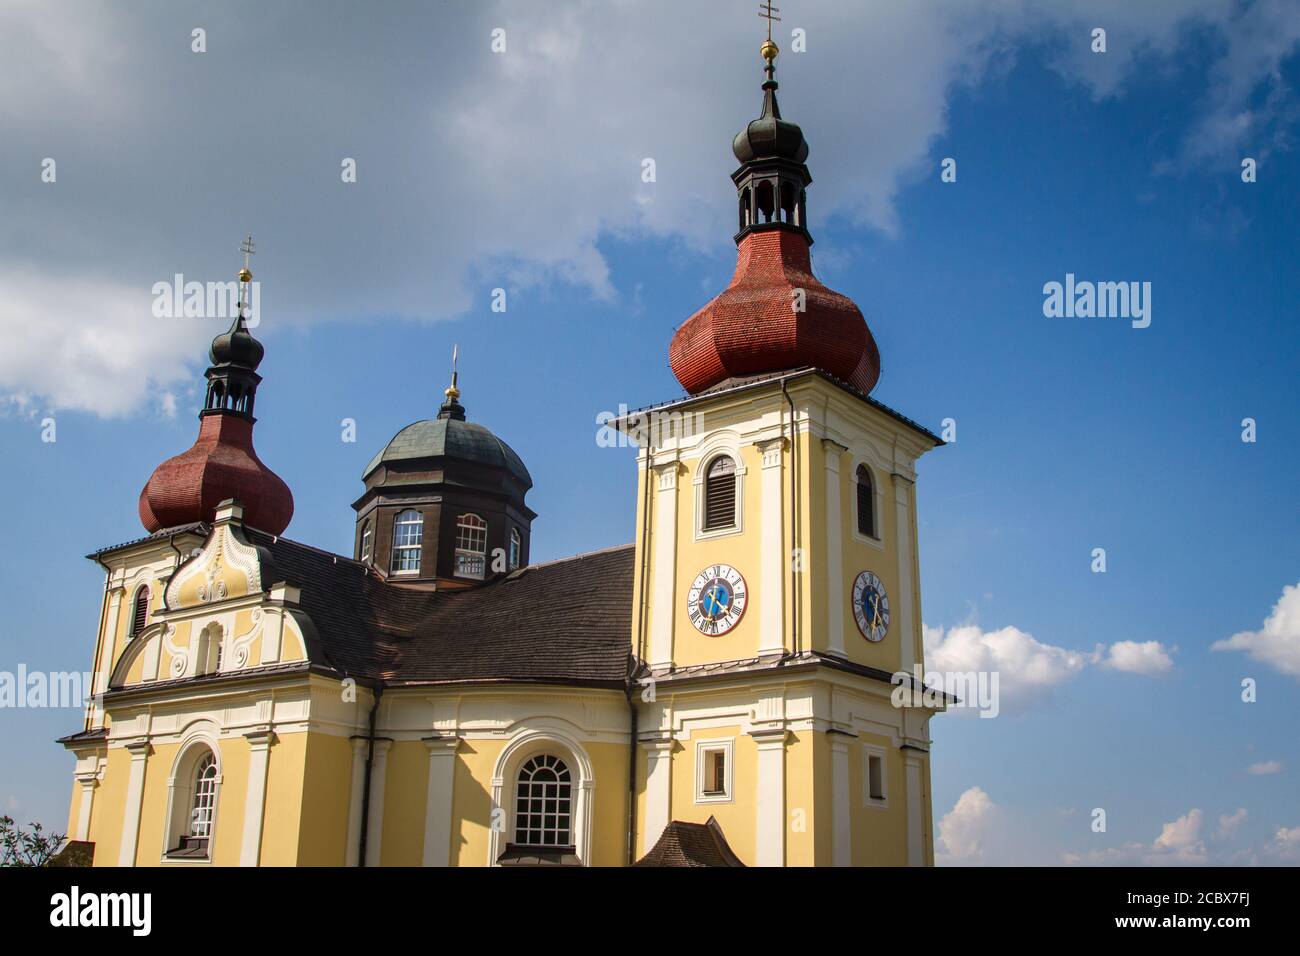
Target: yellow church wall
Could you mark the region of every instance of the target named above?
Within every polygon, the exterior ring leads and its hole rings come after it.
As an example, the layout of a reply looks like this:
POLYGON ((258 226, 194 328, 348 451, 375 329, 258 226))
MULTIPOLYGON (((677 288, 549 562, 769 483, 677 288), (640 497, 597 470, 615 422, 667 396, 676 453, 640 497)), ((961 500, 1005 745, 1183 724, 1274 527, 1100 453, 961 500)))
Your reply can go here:
POLYGON ((351 741, 346 737, 308 732, 305 756, 303 792, 308 797, 302 801, 296 857, 298 866, 341 866, 346 860, 352 753, 351 741))
POLYGON ((704 824, 711 815, 716 819, 733 851, 748 865, 753 865, 756 857, 757 746, 754 740, 737 725, 701 728, 687 740, 678 741, 673 750, 671 765, 671 796, 669 820, 704 824), (732 784, 734 796, 730 802, 697 802, 697 746, 700 740, 720 740, 731 739, 733 748, 732 784))
POLYGON ((126 792, 131 760, 130 753, 123 748, 108 748, 105 769, 100 786, 96 789, 91 818, 89 840, 95 844, 94 865, 99 866, 117 865, 119 855, 122 825, 124 817, 126 792))
POLYGON ((762 464, 760 451, 752 445, 742 445, 739 450, 745 473, 740 479, 743 483, 741 498, 742 531, 735 533, 695 540, 697 524, 695 477, 699 470, 708 466, 716 456, 709 454, 683 463, 678 480, 676 578, 674 617, 674 660, 678 666, 721 660, 734 660, 754 656, 758 653, 761 608, 766 596, 760 586, 759 546, 762 510, 761 489, 762 464), (695 576, 710 565, 721 563, 735 567, 745 578, 748 595, 747 605, 741 620, 732 630, 722 635, 703 635, 690 622, 687 596, 695 576))
POLYGON ((422 741, 398 741, 393 743, 387 754, 384 797, 384 807, 381 846, 381 866, 418 866, 422 864, 430 752, 422 741))
POLYGON ((628 776, 627 767, 628 747, 622 743, 590 742, 583 745, 591 761, 595 785, 593 793, 592 847, 588 864, 596 866, 622 866, 626 861, 627 782, 628 776))
POLYGON ((786 866, 814 866, 817 862, 817 835, 829 827, 829 820, 825 820, 819 815, 816 800, 818 785, 824 783, 816 777, 816 734, 812 731, 801 731, 791 734, 785 748, 786 823, 787 830, 785 862, 786 866))
POLYGON ((460 866, 483 866, 487 860, 493 809, 492 803, 491 784, 493 768, 506 744, 505 740, 466 739, 458 746, 453 784, 453 828, 451 838, 451 854, 454 864, 460 866))
MULTIPOLYGON (((304 803, 304 783, 309 733, 280 734, 270 749, 265 796, 261 850, 259 859, 260 865, 289 866, 297 864, 304 803)), ((223 834, 234 841, 234 855, 231 865, 238 863, 241 832, 223 834)), ((346 788, 348 777, 344 775, 335 785, 346 788)), ((240 740, 247 752, 247 741, 240 740)))
POLYGON ((864 733, 849 747, 849 784, 852 838, 852 861, 855 866, 886 866, 907 865, 907 808, 906 771, 902 753, 887 737, 864 733), (886 807, 868 806, 865 802, 865 771, 866 749, 864 744, 872 744, 884 750, 886 771, 886 807))

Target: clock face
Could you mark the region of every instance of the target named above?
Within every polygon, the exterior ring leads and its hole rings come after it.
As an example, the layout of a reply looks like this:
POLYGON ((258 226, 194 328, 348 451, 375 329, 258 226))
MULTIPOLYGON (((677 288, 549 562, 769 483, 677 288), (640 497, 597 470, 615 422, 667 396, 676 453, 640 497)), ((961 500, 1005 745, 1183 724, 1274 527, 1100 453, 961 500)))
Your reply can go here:
POLYGON ((890 618, 889 602, 883 581, 872 572, 864 571, 857 576, 853 585, 852 596, 854 613, 857 624, 864 637, 871 642, 879 642, 886 636, 890 618))
POLYGON ((722 635, 735 627, 743 615, 747 601, 747 586, 741 573, 728 565, 717 564, 706 568, 696 576, 688 592, 687 599, 688 614, 695 628, 706 635, 722 635))

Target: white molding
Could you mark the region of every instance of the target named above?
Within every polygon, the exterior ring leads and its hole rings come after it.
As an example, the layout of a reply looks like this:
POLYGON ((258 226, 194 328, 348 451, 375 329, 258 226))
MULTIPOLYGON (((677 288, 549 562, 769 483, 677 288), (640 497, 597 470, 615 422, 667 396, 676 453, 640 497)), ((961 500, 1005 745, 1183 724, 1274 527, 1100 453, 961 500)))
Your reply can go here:
MULTIPOLYGON (((249 744, 250 752, 241 847, 240 866, 259 866, 264 819, 266 784, 271 746, 275 741, 275 733, 269 730, 248 732, 244 735, 249 744)), ((303 799, 310 799, 310 795, 304 792, 303 799)), ((214 826, 212 836, 216 836, 214 826)))
POLYGON ((675 460, 653 466, 658 474, 658 490, 653 498, 654 516, 652 551, 652 609, 648 663, 653 667, 672 665, 674 630, 676 617, 675 590, 677 572, 676 547, 677 525, 677 477, 680 464, 675 460))
POLYGON ((345 866, 354 867, 359 865, 360 839, 364 798, 366 755, 367 757, 367 740, 362 737, 352 737, 353 753, 345 857, 345 866))
POLYGON ((922 778, 923 779, 921 758, 905 751, 904 757, 907 793, 907 849, 909 866, 925 866, 924 843, 924 809, 922 778))
POLYGON ((882 461, 873 453, 865 453, 859 449, 854 452, 849 468, 850 494, 851 507, 848 524, 852 538, 855 542, 869 546, 880 551, 885 551, 884 523, 886 502, 881 474, 890 475, 890 466, 882 461), (860 466, 865 466, 871 472, 874 521, 876 534, 872 536, 863 535, 859 530, 857 517, 857 471, 860 466))
POLYGON ((220 799, 224 774, 223 759, 219 743, 222 735, 217 721, 208 716, 190 722, 180 736, 180 742, 167 779, 167 797, 160 853, 162 864, 184 864, 189 865, 210 863, 213 858, 221 805, 220 799), (189 830, 191 805, 193 797, 194 775, 201 756, 196 756, 196 751, 210 752, 215 757, 216 771, 206 857, 172 861, 167 857, 168 852, 189 830))
POLYGON ((373 744, 373 756, 371 770, 369 812, 366 822, 367 834, 365 867, 376 867, 381 865, 385 789, 387 770, 387 756, 393 742, 389 739, 374 739, 373 744))
POLYGON ((673 741, 671 735, 639 740, 640 747, 645 751, 646 766, 644 838, 641 854, 649 851, 659 839, 670 820, 671 808, 671 784, 673 741))
POLYGON ((118 866, 134 866, 137 849, 147 758, 151 749, 147 740, 138 740, 126 745, 131 754, 131 758, 119 849, 118 866))
POLYGON ((772 729, 754 729, 749 732, 757 747, 757 788, 755 810, 755 829, 756 865, 767 867, 783 867, 785 860, 785 746, 789 733, 784 727, 772 729))
POLYGON ((695 781, 695 804, 714 804, 733 803, 735 799, 734 782, 734 738, 714 738, 695 741, 696 754, 695 781), (711 794, 704 791, 704 785, 708 777, 706 764, 708 755, 717 752, 724 753, 725 784, 723 792, 711 794))
POLYGON ((846 447, 830 439, 822 439, 826 462, 825 491, 826 536, 826 584, 827 590, 826 615, 827 653, 842 657, 847 656, 844 634, 845 600, 842 502, 843 482, 840 466, 846 447))
POLYGON ((911 526, 910 491, 913 485, 912 481, 904 476, 896 474, 892 476, 896 515, 896 551, 898 563, 898 577, 900 593, 895 600, 899 619, 900 669, 909 672, 918 658, 913 614, 914 597, 912 545, 914 538, 911 526))
POLYGON ((700 448, 692 480, 694 504, 693 536, 695 541, 708 540, 742 534, 744 530, 744 495, 746 468, 738 435, 730 430, 711 434, 700 448), (730 457, 735 465, 735 473, 733 507, 734 522, 732 526, 709 530, 704 530, 705 512, 704 492, 707 480, 707 471, 715 459, 723 455, 730 457))

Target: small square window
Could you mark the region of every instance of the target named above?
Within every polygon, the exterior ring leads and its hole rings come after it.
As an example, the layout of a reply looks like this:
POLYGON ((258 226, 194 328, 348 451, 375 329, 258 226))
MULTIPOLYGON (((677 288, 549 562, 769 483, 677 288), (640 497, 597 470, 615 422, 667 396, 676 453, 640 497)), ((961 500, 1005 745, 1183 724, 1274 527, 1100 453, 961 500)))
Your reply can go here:
POLYGON ((696 803, 729 802, 733 799, 733 740, 721 740, 699 741, 697 745, 696 803))

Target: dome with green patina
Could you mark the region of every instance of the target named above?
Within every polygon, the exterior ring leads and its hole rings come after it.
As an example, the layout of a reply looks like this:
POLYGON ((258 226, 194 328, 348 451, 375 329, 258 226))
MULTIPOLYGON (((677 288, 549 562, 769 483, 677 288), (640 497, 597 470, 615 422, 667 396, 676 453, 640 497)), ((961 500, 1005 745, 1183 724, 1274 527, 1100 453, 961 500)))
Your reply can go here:
POLYGON ((367 465, 362 475, 363 481, 382 464, 428 459, 445 458, 505 470, 529 489, 532 485, 531 477, 522 460, 514 450, 485 426, 450 415, 430 420, 417 421, 401 429, 367 465))

